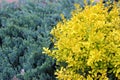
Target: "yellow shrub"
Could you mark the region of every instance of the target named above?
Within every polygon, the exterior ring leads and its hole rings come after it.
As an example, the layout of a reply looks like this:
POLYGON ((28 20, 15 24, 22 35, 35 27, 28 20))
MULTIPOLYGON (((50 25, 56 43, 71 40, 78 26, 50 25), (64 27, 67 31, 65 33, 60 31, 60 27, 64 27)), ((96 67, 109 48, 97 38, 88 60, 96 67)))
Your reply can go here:
POLYGON ((55 28, 51 31, 51 34, 55 37, 54 44, 55 42, 54 50, 50 50, 46 48, 44 48, 44 51, 49 55, 57 59, 57 64, 60 65, 61 68, 56 71, 57 78, 61 80, 98 80, 96 79, 103 80, 108 80, 109 78, 114 79, 115 77, 119 79, 120 79, 120 12, 119 14, 120 8, 116 6, 118 5, 113 4, 113 8, 109 13, 108 11, 109 7, 103 7, 105 6, 101 3, 99 3, 93 6, 89 5, 87 5, 82 11, 79 7, 78 9, 78 5, 76 3, 77 8, 76 10, 72 12, 72 17, 70 20, 66 20, 62 14, 63 21, 58 23, 55 28), (110 77, 112 76, 109 75, 114 74, 115 76, 110 77))

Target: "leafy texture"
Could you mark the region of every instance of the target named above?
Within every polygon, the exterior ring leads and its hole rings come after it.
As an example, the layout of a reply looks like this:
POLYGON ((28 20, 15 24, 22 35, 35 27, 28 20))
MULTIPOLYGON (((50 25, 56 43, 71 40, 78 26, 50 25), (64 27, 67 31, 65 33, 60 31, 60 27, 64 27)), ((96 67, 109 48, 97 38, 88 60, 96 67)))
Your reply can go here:
POLYGON ((49 33, 52 27, 53 26, 54 26, 59 19, 59 13, 55 7, 50 5, 43 7, 39 5, 41 4, 27 3, 23 6, 19 7, 14 7, 14 4, 11 4, 4 6, 4 10, 3 7, 0 11, 0 80, 11 80, 15 76, 20 79, 27 80, 55 80, 54 73, 55 67, 54 69, 55 61, 51 58, 44 54, 42 54, 42 47, 51 47, 52 44, 50 40, 50 35, 49 33))
POLYGON ((55 44, 54 49, 52 50, 47 49, 49 48, 44 48, 45 53, 46 53, 56 59, 57 59, 57 65, 59 65, 58 69, 56 71, 57 78, 61 80, 109 80, 115 80, 120 79, 120 11, 119 2, 117 5, 116 3, 114 4, 110 6, 104 7, 104 6, 101 1, 95 5, 94 6, 88 5, 85 6, 84 10, 80 9, 78 4, 75 4, 76 8, 77 9, 72 12, 72 18, 71 18, 68 20, 65 19, 63 15, 61 15, 63 19, 63 21, 60 21, 56 26, 53 30, 52 28, 51 34, 54 36, 53 41, 55 44), (112 8, 113 9, 109 10, 111 7, 112 6, 112 8))

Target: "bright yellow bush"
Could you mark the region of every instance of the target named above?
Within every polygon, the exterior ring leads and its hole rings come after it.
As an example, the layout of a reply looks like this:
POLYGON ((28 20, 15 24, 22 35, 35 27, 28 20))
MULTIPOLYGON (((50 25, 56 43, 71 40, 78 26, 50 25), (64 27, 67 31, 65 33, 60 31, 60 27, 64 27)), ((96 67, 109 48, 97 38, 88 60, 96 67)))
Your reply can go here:
POLYGON ((46 48, 44 48, 44 51, 49 55, 57 59, 57 64, 61 67, 57 69, 55 74, 56 74, 58 79, 61 80, 98 80, 96 79, 103 80, 107 80, 110 78, 114 79, 116 76, 119 80, 120 78, 120 12, 119 14, 120 8, 116 5, 114 4, 112 9, 109 13, 108 11, 109 7, 104 7, 104 6, 101 2, 93 6, 89 5, 88 5, 83 9, 85 10, 81 10, 77 4, 75 6, 78 8, 72 12, 72 18, 68 20, 65 19, 63 15, 62 14, 63 21, 59 22, 56 26, 51 32, 51 34, 56 38, 52 40, 55 42, 54 50, 50 50, 46 48), (114 74, 115 76, 110 77, 112 76, 109 75, 114 74))

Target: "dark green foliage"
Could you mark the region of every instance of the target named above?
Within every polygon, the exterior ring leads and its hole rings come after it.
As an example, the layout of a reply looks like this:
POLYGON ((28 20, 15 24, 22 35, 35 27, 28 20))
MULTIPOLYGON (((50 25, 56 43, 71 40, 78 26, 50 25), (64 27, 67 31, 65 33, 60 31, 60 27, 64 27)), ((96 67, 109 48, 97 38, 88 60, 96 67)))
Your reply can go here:
POLYGON ((51 58, 46 55, 42 54, 42 47, 49 47, 51 43, 49 33, 51 29, 56 23, 59 19, 58 15, 60 14, 56 11, 55 7, 51 6, 43 7, 38 4, 35 4, 29 3, 23 6, 14 8, 14 7, 9 5, 7 6, 6 4, 6 8, 0 10, 0 80, 10 80, 15 76, 24 80, 53 80, 55 79, 54 75, 55 65, 55 61, 51 58), (26 74, 22 75, 20 73, 23 68, 26 74))

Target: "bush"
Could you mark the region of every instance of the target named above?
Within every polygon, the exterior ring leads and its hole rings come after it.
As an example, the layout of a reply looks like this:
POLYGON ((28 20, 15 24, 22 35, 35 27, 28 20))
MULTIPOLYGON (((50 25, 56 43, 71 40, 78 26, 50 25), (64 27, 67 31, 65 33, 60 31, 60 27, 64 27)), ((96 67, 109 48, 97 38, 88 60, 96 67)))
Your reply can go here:
POLYGON ((2 7, 0 10, 0 80, 10 80, 15 76, 20 79, 23 80, 55 80, 54 73, 55 67, 54 69, 55 61, 51 58, 44 54, 42 54, 42 47, 47 47, 51 48, 52 47, 52 43, 50 40, 50 35, 49 33, 52 27, 59 21, 60 17, 59 18, 59 13, 54 5, 53 6, 49 5, 42 7, 42 5, 35 3, 27 3, 23 6, 19 7, 14 7, 14 4, 5 5, 3 9, 2 7))
POLYGON ((57 69, 55 73, 56 74, 58 79, 63 80, 94 80, 92 79, 99 80, 115 80, 120 79, 120 12, 119 14, 120 9, 119 5, 115 4, 111 5, 112 7, 111 11, 109 11, 110 6, 104 7, 104 5, 100 2, 93 6, 89 5, 86 5, 83 11, 80 7, 79 9, 79 5, 75 4, 76 8, 77 9, 72 12, 72 18, 68 20, 65 19, 63 15, 60 15, 63 17, 63 21, 60 21, 56 26, 51 32, 51 34, 55 37, 52 39, 54 43, 54 49, 52 50, 47 49, 49 48, 44 48, 45 53, 51 56, 56 59, 57 59, 57 65, 58 65, 57 69))

